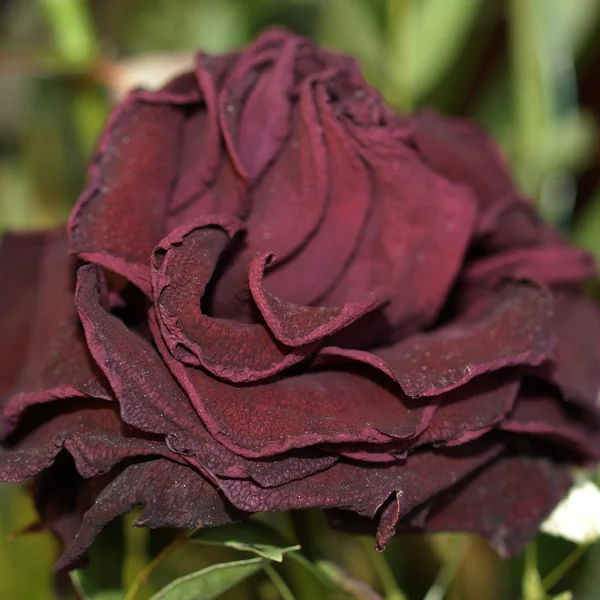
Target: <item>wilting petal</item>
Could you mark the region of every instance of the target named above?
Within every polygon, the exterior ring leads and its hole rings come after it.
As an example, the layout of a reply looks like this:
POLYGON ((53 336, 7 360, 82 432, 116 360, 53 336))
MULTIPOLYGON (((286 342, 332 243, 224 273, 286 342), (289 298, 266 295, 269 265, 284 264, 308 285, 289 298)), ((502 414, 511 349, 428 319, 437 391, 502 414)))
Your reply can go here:
POLYGON ((385 381, 377 382, 369 377, 342 371, 330 371, 300 374, 252 386, 235 386, 216 380, 199 369, 184 366, 166 354, 163 358, 190 398, 202 420, 215 438, 234 452, 246 457, 259 457, 275 455, 295 449, 326 443, 364 442, 375 443, 388 442, 394 438, 403 439, 414 437, 424 430, 431 420, 435 407, 435 400, 411 399, 387 386, 385 381))
MULTIPOLYGON (((301 93, 299 103, 292 116, 290 138, 277 158, 252 191, 252 203, 248 214, 244 215, 247 231, 243 246, 232 258, 214 290, 214 305, 217 316, 234 318, 244 310, 236 296, 239 280, 246 278, 247 265, 257 252, 276 254, 277 266, 268 276, 270 287, 274 293, 300 304, 306 303, 315 297, 313 286, 315 277, 308 279, 302 276, 302 269, 291 266, 293 262, 303 256, 308 242, 313 239, 320 227, 329 206, 327 170, 328 157, 312 97, 309 89, 301 93)), ((327 283, 331 275, 326 276, 327 283)))
POLYGON ((483 377, 476 378, 464 385, 443 395, 432 420, 428 427, 412 444, 416 445, 427 444, 442 444, 448 446, 459 445, 479 437, 503 421, 511 410, 519 392, 520 382, 517 374, 503 371, 483 377))
POLYGON ((68 568, 78 561, 91 545, 94 539, 105 525, 120 515, 142 503, 145 508, 134 524, 151 528, 167 527, 193 529, 216 526, 229 523, 237 517, 235 511, 227 507, 219 493, 198 473, 192 469, 164 459, 159 459, 129 466, 119 475, 101 492, 93 506, 86 512, 76 538, 61 557, 55 567, 58 570, 68 568))
POLYGON ((501 459, 485 468, 464 484, 460 484, 439 500, 440 504, 428 515, 425 530, 429 532, 440 531, 470 531, 484 536, 490 541, 502 557, 514 556, 521 552, 529 541, 535 537, 540 524, 566 492, 570 485, 570 479, 565 466, 555 464, 544 458, 509 457, 501 459))
MULTIPOLYGON (((203 106, 196 109, 184 122, 181 142, 181 153, 179 165, 179 175, 169 207, 169 213, 177 211, 195 201, 202 202, 202 198, 207 198, 207 188, 216 178, 221 161, 221 149, 222 141, 218 121, 215 83, 211 73, 199 62, 196 71, 197 80, 201 91, 203 106)), ((208 206, 205 215, 214 212, 214 207, 208 206)), ((201 55, 198 60, 202 60, 201 55)))
POLYGON ((274 294, 300 304, 313 304, 326 295, 342 275, 360 241, 372 203, 370 181, 366 167, 350 143, 326 102, 323 93, 318 94, 319 113, 314 109, 313 82, 307 81, 302 85, 298 109, 303 127, 298 129, 298 136, 288 143, 287 150, 264 179, 250 216, 248 241, 249 251, 268 251, 277 255, 278 260, 267 276, 267 286, 274 294), (289 172, 287 177, 280 171, 285 167, 289 172), (303 194, 293 201, 294 195, 303 194))
POLYGON ((363 316, 384 304, 383 300, 374 293, 370 293, 363 300, 347 303, 342 308, 332 307, 308 307, 291 304, 273 295, 263 287, 263 273, 269 261, 269 255, 259 255, 252 261, 249 271, 249 288, 255 302, 272 335, 280 342, 288 346, 299 347, 321 340, 352 324, 363 316))
POLYGON ((409 456, 406 462, 391 465, 363 466, 348 462, 339 462, 331 468, 306 478, 273 489, 261 489, 246 481, 223 480, 219 483, 225 496, 239 509, 253 512, 278 511, 313 508, 338 508, 351 511, 372 518, 392 493, 401 492, 401 513, 405 514, 468 475, 494 458, 503 447, 497 445, 481 444, 478 441, 458 448, 420 453, 409 456))
POLYGON ((473 197, 464 186, 455 185, 438 176, 419 160, 414 152, 388 136, 387 145, 375 143, 366 138, 358 149, 371 174, 372 186, 372 211, 364 238, 345 274, 328 298, 328 303, 340 304, 340 298, 356 298, 359 293, 375 289, 384 289, 391 300, 384 312, 388 325, 388 333, 396 337, 429 324, 439 311, 461 267, 473 230, 476 206, 473 197))
POLYGON ((432 111, 427 111, 417 115, 416 120, 418 125, 413 135, 413 141, 425 161, 438 172, 452 181, 466 184, 473 189, 480 204, 484 207, 514 193, 514 187, 506 164, 489 138, 475 125, 468 121, 443 117, 432 111))
MULTIPOLYGON (((150 433, 165 435, 168 447, 175 453, 196 458, 199 469, 213 477, 250 477, 263 486, 274 486, 322 470, 335 462, 337 458, 319 453, 289 454, 279 459, 264 462, 247 460, 234 454, 211 437, 180 387, 176 383, 154 348, 143 338, 129 329, 116 317, 106 312, 99 302, 99 273, 95 266, 85 266, 80 269, 76 302, 84 325, 89 346, 118 398, 122 417, 127 424, 150 433)), ((152 315, 151 324, 159 348, 166 353, 160 334, 152 315)))
POLYGON ((125 426, 120 419, 115 405, 91 400, 74 400, 40 406, 31 416, 31 421, 21 434, 16 433, 0 449, 0 480, 13 483, 23 481, 51 466, 61 450, 66 450, 73 456, 78 472, 86 478, 103 473, 122 460, 131 456, 170 454, 164 443, 142 437, 141 433, 125 426))
POLYGON ((63 452, 58 454, 53 464, 35 477, 31 482, 29 488, 36 510, 39 515, 39 520, 28 527, 26 531, 49 531, 58 539, 61 549, 70 544, 75 538, 83 516, 105 484, 109 482, 113 477, 110 472, 87 479, 82 478, 77 471, 70 453, 63 452))
POLYGON ((577 291, 557 290, 555 293, 557 338, 556 356, 550 377, 552 381, 558 385, 567 398, 584 406, 596 408, 600 407, 600 311, 597 305, 577 291))
POLYGON ((594 276, 596 272, 596 266, 593 258, 589 253, 568 246, 550 245, 544 246, 518 249, 495 254, 472 263, 464 270, 462 277, 467 284, 472 284, 478 282, 484 282, 489 285, 494 285, 507 278, 520 279, 531 279, 535 281, 542 281, 548 284, 561 284, 578 283, 594 276))
POLYGON ((87 189, 79 199, 70 218, 71 251, 86 260, 95 262, 126 277, 145 292, 150 293, 149 259, 153 248, 164 234, 164 224, 173 185, 178 170, 177 163, 185 113, 177 106, 159 102, 159 95, 152 104, 133 93, 113 114, 102 139, 90 171, 90 182, 87 189))
POLYGON ((290 97, 294 83, 294 64, 299 38, 275 35, 279 47, 272 48, 263 38, 241 54, 224 81, 219 96, 219 117, 225 141, 239 173, 249 180, 256 180, 277 154, 288 135, 291 109, 290 97))
POLYGON ((154 253, 152 275, 156 308, 163 337, 169 349, 175 358, 188 364, 202 366, 215 375, 233 382, 246 382, 270 376, 302 360, 314 349, 314 345, 297 348, 287 348, 275 341, 266 328, 258 324, 248 324, 212 318, 203 313, 201 303, 206 288, 212 276, 218 260, 230 238, 236 231, 236 225, 214 217, 209 217, 204 221, 176 231, 162 241, 154 253))
POLYGON ((555 321, 551 295, 532 283, 507 283, 495 294, 489 296, 486 307, 482 314, 457 320, 426 333, 414 335, 399 343, 374 352, 387 366, 389 374, 397 380, 406 394, 410 396, 426 396, 439 394, 463 385, 478 375, 516 365, 537 365, 552 357, 555 345, 554 327, 555 321))
POLYGON ((258 387, 232 388, 204 375, 200 370, 184 367, 166 357, 174 373, 185 388, 210 431, 220 441, 235 452, 249 457, 267 456, 326 442, 386 442, 393 438, 409 438, 426 428, 435 407, 429 402, 415 402, 393 393, 367 378, 340 372, 310 374, 292 377, 258 387))
POLYGON ((23 268, 19 276, 28 282, 35 297, 33 304, 24 304, 29 310, 27 317, 30 331, 23 327, 21 335, 28 345, 21 368, 9 393, 3 395, 0 401, 0 432, 2 436, 8 435, 16 425, 20 414, 29 406, 61 398, 90 397, 111 400, 112 396, 101 380, 101 375, 89 353, 73 301, 73 288, 75 273, 75 260, 68 256, 66 231, 45 234, 41 250, 45 256, 39 266, 39 274, 29 272, 19 260, 19 255, 7 258, 7 263, 15 263, 23 268))
POLYGON ((585 410, 564 401, 558 392, 550 386, 542 382, 531 379, 527 381, 520 393, 518 400, 512 413, 500 426, 504 430, 531 435, 571 449, 581 456, 584 461, 600 461, 600 413, 596 411, 585 410))
POLYGON ((45 251, 56 237, 59 232, 42 232, 25 234, 7 234, 3 237, 0 250, 0 396, 11 389, 18 378, 27 355, 31 339, 31 330, 33 326, 31 316, 34 312, 39 301, 39 288, 45 251))

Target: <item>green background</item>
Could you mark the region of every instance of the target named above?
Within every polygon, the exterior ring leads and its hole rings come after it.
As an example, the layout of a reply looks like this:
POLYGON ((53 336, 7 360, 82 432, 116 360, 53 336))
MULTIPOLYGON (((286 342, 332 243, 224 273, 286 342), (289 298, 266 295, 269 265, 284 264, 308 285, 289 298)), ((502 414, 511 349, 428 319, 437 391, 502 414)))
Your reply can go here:
MULTIPOLYGON (((0 230, 32 228, 63 222, 83 185, 86 164, 107 114, 126 81, 184 63, 196 47, 216 53, 243 46, 267 26, 280 23, 329 47, 357 55, 369 81, 401 112, 432 106, 446 113, 471 116, 484 126, 499 142, 519 184, 545 218, 600 258, 600 167, 597 130, 600 119, 600 0, 0 0, 0 230)), ((393 600, 400 600, 388 582, 392 573, 409 598, 422 598, 441 566, 458 569, 445 597, 455 600, 515 598, 521 592, 523 559, 501 564, 482 540, 461 536, 416 537, 394 541, 383 562, 366 551, 362 540, 327 532, 318 514, 309 514, 304 525, 320 554, 334 560, 393 600)), ((8 537, 35 518, 24 487, 0 485, 0 600, 43 599, 54 597, 56 584, 49 571, 57 552, 52 540, 43 534, 8 537)), ((553 591, 570 588, 578 600, 600 598, 600 549, 593 546, 553 591)), ((153 553, 148 533, 126 530, 124 576, 129 583, 153 553)), ((569 543, 542 537, 537 546, 542 574, 574 550, 569 543)), ((274 584, 254 576, 228 597, 269 599, 278 597, 274 584)), ((219 558, 221 550, 205 550, 194 557, 178 561, 191 569, 219 558)), ((110 553, 110 544, 97 552, 110 553)))

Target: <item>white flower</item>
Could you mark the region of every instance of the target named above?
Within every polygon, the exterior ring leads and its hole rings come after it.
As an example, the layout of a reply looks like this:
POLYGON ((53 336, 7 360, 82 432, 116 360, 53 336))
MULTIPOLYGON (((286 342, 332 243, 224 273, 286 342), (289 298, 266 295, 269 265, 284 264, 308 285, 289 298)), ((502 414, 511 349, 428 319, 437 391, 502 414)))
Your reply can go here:
POLYGON ((567 497, 560 502, 551 514, 541 525, 541 531, 550 535, 563 538, 579 544, 586 544, 594 542, 600 539, 600 490, 593 482, 585 481, 572 487, 567 497))

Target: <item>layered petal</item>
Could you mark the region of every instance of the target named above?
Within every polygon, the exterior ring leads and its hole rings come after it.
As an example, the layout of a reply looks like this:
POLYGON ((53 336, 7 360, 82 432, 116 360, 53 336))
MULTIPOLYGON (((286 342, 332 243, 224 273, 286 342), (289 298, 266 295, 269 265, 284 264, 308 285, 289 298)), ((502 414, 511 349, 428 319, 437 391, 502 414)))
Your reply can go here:
MULTIPOLYGON (((27 323, 21 330, 22 339, 18 343, 27 343, 27 350, 21 357, 22 363, 16 373, 11 390, 0 397, 0 434, 5 437, 14 429, 22 412, 29 406, 61 398, 90 397, 111 401, 112 396, 102 380, 101 375, 89 353, 73 301, 73 289, 76 261, 67 255, 67 233, 62 230, 43 235, 38 251, 43 254, 37 275, 17 262, 21 269, 19 277, 27 281, 34 298, 29 304, 23 301, 28 310, 27 323)), ((7 310, 6 319, 13 315, 7 310)), ((10 336, 6 341, 10 343, 10 336)))
POLYGON ((405 461, 390 465, 364 466, 349 462, 339 462, 329 469, 306 478, 272 489, 259 489, 250 482, 242 481, 221 481, 221 488, 226 497, 239 509, 251 512, 276 511, 313 508, 335 508, 351 511, 363 516, 372 518, 392 494, 401 493, 401 515, 406 514, 429 499, 467 476, 493 459, 502 449, 501 444, 482 444, 477 441, 459 448, 415 453, 405 461))
POLYGON ((565 289, 555 291, 557 339, 556 356, 549 378, 562 390, 567 399, 593 409, 600 407, 600 311, 597 305, 577 291, 565 289))
POLYGON ((107 523, 138 505, 143 505, 144 509, 134 525, 152 528, 166 527, 192 529, 217 526, 229 523, 236 518, 236 513, 224 503, 220 494, 202 476, 192 469, 164 459, 159 459, 130 465, 102 490, 92 507, 86 512, 76 537, 60 558, 55 567, 59 570, 71 567, 81 558, 91 545, 94 539, 107 523))
MULTIPOLYGON (((93 265, 80 268, 76 302, 86 333, 89 346, 119 401, 121 416, 126 423, 148 433, 163 435, 170 450, 189 459, 210 478, 222 477, 251 478, 262 486, 275 486, 326 468, 336 461, 335 457, 316 452, 290 454, 265 462, 248 460, 234 454, 211 437, 183 391, 176 383, 154 348, 142 337, 130 330, 117 318, 106 311, 100 303, 99 289, 101 285, 100 274, 93 265)), ((150 321, 160 349, 167 354, 154 318, 150 321)))
POLYGON ((429 532, 442 531, 470 531, 486 537, 502 557, 518 555, 537 533, 541 523, 567 491, 571 482, 565 465, 557 465, 547 458, 523 457, 516 456, 503 458, 489 465, 466 482, 449 491, 446 497, 440 497, 438 506, 427 516, 425 530, 429 532))
POLYGON ((0 450, 0 480, 13 483, 23 481, 50 467, 63 448, 73 456, 77 470, 82 476, 87 478, 104 473, 122 460, 133 456, 169 454, 167 447, 158 441, 150 439, 123 424, 114 405, 90 400, 73 400, 40 407, 32 413, 22 433, 17 432, 10 438, 6 440, 0 450))
MULTIPOLYGON (((95 262, 127 278, 145 292, 150 293, 149 260, 153 247, 164 235, 165 220, 173 186, 178 172, 179 151, 185 118, 180 104, 174 104, 172 94, 162 96, 160 92, 154 95, 134 93, 113 112, 89 172, 89 184, 74 208, 69 223, 71 252, 86 260, 95 262)), ((181 96, 181 102, 199 102, 197 96, 181 96)))
POLYGON ((0 331, 2 342, 0 346, 0 395, 9 391, 17 380, 25 361, 29 347, 32 325, 31 316, 35 310, 39 299, 38 295, 44 254, 48 246, 58 234, 51 232, 4 235, 0 249, 0 331))
POLYGON ((467 310, 467 314, 429 332, 415 335, 373 353, 384 363, 379 367, 396 379, 408 396, 423 396, 436 395, 463 385, 475 377, 510 366, 521 365, 536 366, 553 357, 555 345, 555 315, 551 294, 534 284, 525 282, 519 283, 513 282, 505 285, 497 292, 480 298, 467 310))
POLYGON ((539 381, 530 378, 524 385, 514 409, 510 415, 500 426, 504 430, 531 435, 558 445, 564 446, 577 454, 583 462, 595 462, 600 460, 600 414, 597 410, 583 409, 565 402, 556 389, 539 381))

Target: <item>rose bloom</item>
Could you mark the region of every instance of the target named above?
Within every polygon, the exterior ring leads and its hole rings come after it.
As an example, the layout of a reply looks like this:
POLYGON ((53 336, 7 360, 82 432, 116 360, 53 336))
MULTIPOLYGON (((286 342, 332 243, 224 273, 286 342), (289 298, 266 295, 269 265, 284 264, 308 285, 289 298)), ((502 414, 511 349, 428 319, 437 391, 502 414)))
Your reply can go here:
POLYGON ((136 523, 150 527, 192 528, 221 525, 257 512, 323 508, 336 528, 377 532, 378 550, 398 531, 472 530, 488 538, 503 556, 519 553, 569 487, 568 466, 593 463, 599 459, 600 313, 579 288, 596 271, 592 259, 541 222, 513 184, 495 146, 473 124, 428 113, 398 117, 365 82, 354 59, 329 52, 285 31, 271 30, 242 52, 221 56, 197 55, 196 67, 156 92, 134 91, 112 114, 90 167, 88 186, 75 206, 66 230, 5 236, 0 253, 0 479, 15 483, 35 476, 33 490, 42 526, 57 534, 66 548, 57 568, 76 565, 104 525, 137 504, 146 506, 136 523))

